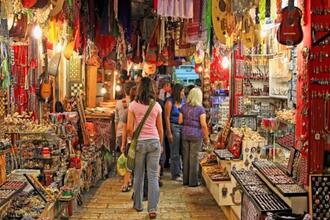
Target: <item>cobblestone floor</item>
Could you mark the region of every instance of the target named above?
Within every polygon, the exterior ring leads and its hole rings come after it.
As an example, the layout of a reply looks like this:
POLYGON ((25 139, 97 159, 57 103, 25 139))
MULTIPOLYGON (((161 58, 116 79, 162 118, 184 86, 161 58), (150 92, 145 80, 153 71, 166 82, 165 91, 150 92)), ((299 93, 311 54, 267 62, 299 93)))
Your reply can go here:
MULTIPOLYGON (((196 188, 184 187, 180 184, 169 179, 169 177, 164 177, 163 180, 164 185, 161 189, 160 201, 157 219, 167 219, 184 220, 188 219, 209 220, 226 220, 226 218, 221 210, 205 187, 201 186, 196 188)), ((122 219, 149 219, 147 211, 145 211, 138 213, 132 207, 131 193, 122 193, 120 190, 121 182, 121 178, 117 177, 113 177, 106 180, 96 189, 91 192, 84 200, 84 205, 78 209, 70 219, 70 220, 91 219, 89 220, 97 219, 104 220, 109 219, 113 219, 117 220, 122 219)), ((147 210, 147 205, 144 201, 144 210, 147 210)))

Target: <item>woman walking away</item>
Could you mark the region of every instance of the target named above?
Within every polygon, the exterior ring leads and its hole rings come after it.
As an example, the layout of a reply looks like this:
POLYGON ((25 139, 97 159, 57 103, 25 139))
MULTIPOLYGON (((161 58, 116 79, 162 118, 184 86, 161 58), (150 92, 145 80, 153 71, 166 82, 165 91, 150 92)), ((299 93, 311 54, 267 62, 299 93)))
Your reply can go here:
MULTIPOLYGON (((127 123, 128 113, 126 110, 126 114, 123 117, 123 124, 122 135, 121 152, 125 154, 126 158, 129 148, 129 147, 131 140, 132 137, 128 136, 127 133, 127 123)), ((131 189, 132 184, 131 183, 131 172, 128 170, 126 170, 126 172, 124 176, 124 181, 122 187, 122 192, 129 192, 131 189)), ((136 86, 132 87, 129 94, 130 94, 130 102, 131 102, 135 99, 136 93, 136 86)))
POLYGON ((173 88, 172 96, 167 99, 165 106, 165 114, 166 124, 167 136, 170 146, 170 167, 172 179, 178 181, 182 181, 181 174, 182 173, 181 168, 181 164, 180 151, 182 148, 181 133, 182 127, 179 123, 179 118, 180 108, 182 107, 184 96, 184 87, 180 84, 175 84, 173 88))
POLYGON ((155 103, 155 94, 152 81, 150 78, 144 77, 139 84, 137 92, 136 100, 130 103, 128 111, 127 132, 128 136, 133 136, 133 132, 138 126, 141 121, 148 110, 150 105, 154 105, 143 126, 138 139, 135 156, 134 184, 134 203, 133 207, 138 211, 143 211, 143 206, 142 202, 143 194, 143 189, 145 169, 145 163, 147 164, 148 188, 148 210, 150 218, 156 218, 157 214, 157 207, 159 200, 158 170, 158 166, 160 157, 163 139, 162 113, 161 106, 157 103, 155 103))
POLYGON ((123 120, 127 114, 128 108, 128 106, 130 102, 130 92, 131 88, 135 86, 135 83, 133 82, 126 82, 124 85, 124 89, 125 97, 122 99, 117 101, 115 109, 115 120, 116 140, 116 146, 118 150, 120 148, 122 144, 122 140, 123 124, 124 124, 123 120))
POLYGON ((200 184, 198 177, 199 166, 198 161, 198 153, 201 149, 203 139, 206 144, 209 140, 208 135, 208 130, 206 120, 206 116, 204 107, 202 105, 202 92, 200 88, 193 88, 189 93, 186 104, 182 107, 179 119, 179 124, 183 123, 182 135, 183 141, 183 185, 188 185, 192 187, 199 186, 200 184))

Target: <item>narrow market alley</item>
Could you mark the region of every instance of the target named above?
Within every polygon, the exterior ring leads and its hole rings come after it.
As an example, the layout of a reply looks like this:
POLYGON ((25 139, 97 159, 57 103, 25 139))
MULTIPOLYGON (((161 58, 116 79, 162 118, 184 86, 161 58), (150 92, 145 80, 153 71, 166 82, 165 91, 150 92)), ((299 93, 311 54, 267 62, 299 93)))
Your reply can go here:
MULTIPOLYGON (((171 180, 169 176, 165 176, 163 179, 163 187, 161 187, 161 191, 159 207, 159 214, 156 219, 171 219, 175 220, 186 219, 197 219, 201 220, 205 219, 210 220, 226 220, 225 216, 208 191, 204 186, 194 188, 188 187, 183 187, 182 184, 171 180)), ((136 212, 132 207, 131 193, 124 193, 120 191, 122 179, 118 177, 112 177, 101 183, 101 186, 97 187, 84 199, 84 203, 82 207, 78 208, 70 220, 93 219, 105 220, 106 219, 114 219, 118 220, 123 219, 149 219, 146 209, 148 204, 144 202, 144 212, 136 212)))

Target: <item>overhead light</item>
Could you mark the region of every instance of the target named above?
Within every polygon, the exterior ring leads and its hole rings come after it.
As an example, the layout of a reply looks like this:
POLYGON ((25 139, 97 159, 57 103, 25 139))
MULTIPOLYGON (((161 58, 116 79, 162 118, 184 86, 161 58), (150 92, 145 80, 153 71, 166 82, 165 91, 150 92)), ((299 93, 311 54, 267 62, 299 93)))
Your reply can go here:
POLYGON ((197 69, 197 70, 200 74, 203 70, 203 67, 200 65, 197 69))
POLYGON ((229 67, 229 60, 227 56, 224 56, 221 62, 221 65, 224 69, 228 69, 229 67))
POLYGON ((55 45, 55 52, 58 53, 62 52, 63 48, 62 44, 59 42, 55 45))
POLYGON ((103 87, 102 87, 100 92, 101 92, 102 95, 105 95, 107 93, 107 89, 103 87))
POLYGON ((34 27, 32 31, 32 34, 35 39, 41 39, 42 35, 42 30, 40 26, 38 25, 34 26, 34 27))
POLYGON ((261 29, 260 34, 261 38, 265 38, 267 35, 267 30, 263 29, 261 29))
POLYGON ((117 92, 121 91, 121 86, 120 85, 116 85, 116 88, 115 88, 117 92))

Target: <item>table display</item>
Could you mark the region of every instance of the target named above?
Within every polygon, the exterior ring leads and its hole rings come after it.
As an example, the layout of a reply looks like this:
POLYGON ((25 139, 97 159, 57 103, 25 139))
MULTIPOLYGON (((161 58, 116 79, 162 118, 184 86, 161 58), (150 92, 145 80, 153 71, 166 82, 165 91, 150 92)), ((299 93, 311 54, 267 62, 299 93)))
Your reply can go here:
POLYGON ((276 212, 291 211, 290 207, 275 194, 268 187, 260 178, 256 173, 252 171, 239 170, 237 171, 232 171, 232 176, 236 179, 247 195, 253 203, 257 208, 259 212, 263 213, 272 212, 276 212))
POLYGON ((307 195, 307 191, 296 182, 293 178, 289 176, 285 173, 274 163, 270 161, 265 160, 262 160, 258 161, 253 163, 253 164, 262 175, 273 185, 277 188, 282 195, 287 196, 302 196, 307 195))

